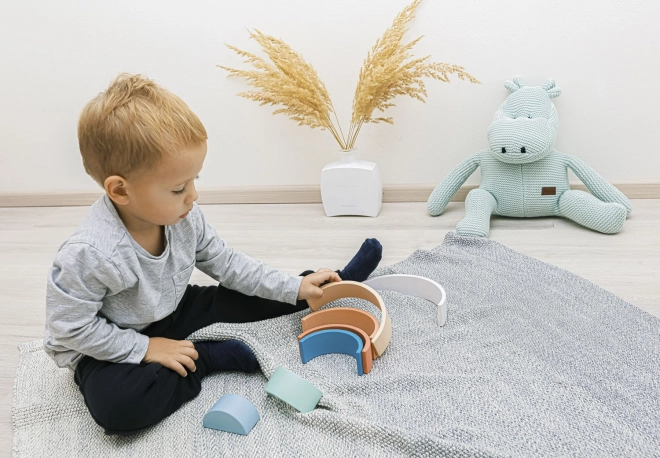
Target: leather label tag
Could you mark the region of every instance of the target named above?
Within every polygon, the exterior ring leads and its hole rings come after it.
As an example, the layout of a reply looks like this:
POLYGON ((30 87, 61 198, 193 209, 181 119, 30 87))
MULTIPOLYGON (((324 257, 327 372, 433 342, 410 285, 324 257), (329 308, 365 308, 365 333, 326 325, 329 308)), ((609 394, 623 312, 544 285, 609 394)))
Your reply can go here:
POLYGON ((541 194, 545 196, 546 195, 556 195, 556 187, 542 187, 542 191, 541 194))

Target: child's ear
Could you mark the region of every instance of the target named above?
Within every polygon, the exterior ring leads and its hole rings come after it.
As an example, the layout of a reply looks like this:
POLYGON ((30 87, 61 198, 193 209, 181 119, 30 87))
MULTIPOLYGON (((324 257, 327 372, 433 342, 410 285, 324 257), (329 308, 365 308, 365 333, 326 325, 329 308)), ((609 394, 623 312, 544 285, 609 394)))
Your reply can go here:
POLYGON ((126 189, 126 180, 120 176, 114 175, 107 178, 104 182, 104 188, 109 198, 114 202, 119 205, 125 205, 129 203, 128 195, 126 189))

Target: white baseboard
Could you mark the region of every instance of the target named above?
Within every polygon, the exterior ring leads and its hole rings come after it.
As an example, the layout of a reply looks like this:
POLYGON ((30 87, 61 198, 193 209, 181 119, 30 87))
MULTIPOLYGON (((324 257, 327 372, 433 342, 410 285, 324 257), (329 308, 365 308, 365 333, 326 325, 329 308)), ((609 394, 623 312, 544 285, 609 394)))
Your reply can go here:
MULTIPOLYGON (((316 185, 302 185, 300 186, 269 186, 225 187, 199 190, 198 204, 246 204, 321 203, 320 187, 316 185)), ((94 192, 60 192, 45 193, 0 194, 0 207, 39 207, 88 206, 98 199, 102 195, 102 191, 94 192)), ((426 202, 435 185, 429 184, 383 185, 383 202, 426 202)), ((619 189, 630 199, 660 199, 660 183, 621 183, 614 185, 619 189)), ((468 192, 478 185, 467 185, 460 188, 451 201, 464 201, 468 192)), ((574 189, 586 190, 585 186, 581 184, 570 185, 574 189)))

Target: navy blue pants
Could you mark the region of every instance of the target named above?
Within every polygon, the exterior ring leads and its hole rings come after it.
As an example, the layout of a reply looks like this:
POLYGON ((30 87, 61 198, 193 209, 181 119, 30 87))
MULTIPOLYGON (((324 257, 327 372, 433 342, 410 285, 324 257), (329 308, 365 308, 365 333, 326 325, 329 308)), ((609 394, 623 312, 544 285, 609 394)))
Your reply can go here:
MULTIPOLYGON (((209 363, 205 364, 201 352, 194 372, 188 371, 188 377, 182 377, 176 372, 157 363, 130 364, 100 361, 85 355, 76 366, 74 379, 83 394, 85 402, 94 420, 105 429, 106 434, 132 435, 158 422, 178 409, 182 404, 198 395, 201 389, 201 381, 209 372, 209 363)), ((161 320, 152 324, 140 332, 149 337, 161 337, 177 340, 184 340, 195 331, 217 322, 234 323, 255 322, 293 313, 309 308, 306 301, 298 301, 296 305, 250 296, 219 286, 206 286, 188 285, 183 297, 173 313, 161 320)), ((304 271, 302 277, 314 271, 304 271)))

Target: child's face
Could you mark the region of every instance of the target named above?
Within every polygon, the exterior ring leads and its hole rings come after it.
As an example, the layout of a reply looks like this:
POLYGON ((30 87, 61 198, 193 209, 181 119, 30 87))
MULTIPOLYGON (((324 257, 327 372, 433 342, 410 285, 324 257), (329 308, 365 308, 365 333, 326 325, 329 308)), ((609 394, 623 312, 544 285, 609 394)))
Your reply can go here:
POLYGON ((125 180, 126 203, 122 204, 113 199, 116 203, 120 203, 120 216, 130 218, 135 227, 147 229, 149 225, 159 226, 176 224, 186 217, 198 197, 194 181, 202 169, 207 150, 206 141, 203 144, 187 147, 172 156, 167 156, 152 170, 141 172, 129 180, 125 180))

